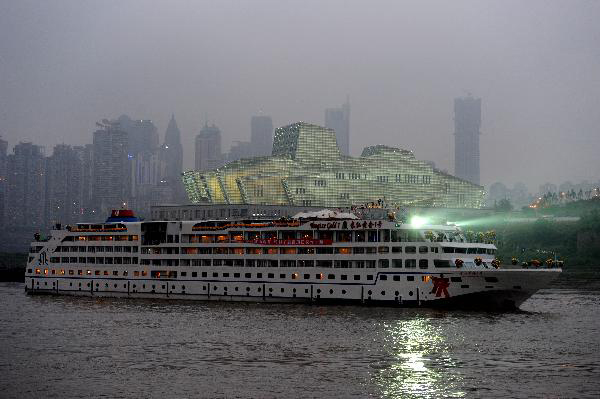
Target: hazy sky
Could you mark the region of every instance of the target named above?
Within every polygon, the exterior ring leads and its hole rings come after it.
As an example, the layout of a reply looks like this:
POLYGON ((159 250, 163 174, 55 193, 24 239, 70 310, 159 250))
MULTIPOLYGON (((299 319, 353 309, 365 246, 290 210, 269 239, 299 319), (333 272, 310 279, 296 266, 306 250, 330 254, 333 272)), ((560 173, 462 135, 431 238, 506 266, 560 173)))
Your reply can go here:
POLYGON ((520 180, 535 188, 544 181, 600 180, 600 1, 279 1, 58 1, 0 0, 0 134, 12 146, 22 139, 46 146, 48 156, 56 143, 90 144, 95 121, 126 113, 133 118, 152 119, 162 134, 173 111, 183 135, 186 167, 193 167, 193 140, 207 117, 221 128, 226 150, 232 140, 249 140, 250 117, 260 112, 272 116, 275 127, 300 120, 323 124, 324 108, 340 105, 349 94, 351 102, 351 152, 358 155, 365 145, 381 143, 413 150, 419 159, 434 160, 439 167, 453 172, 453 98, 470 92, 482 99, 481 173, 483 185, 502 180, 509 185, 520 180))

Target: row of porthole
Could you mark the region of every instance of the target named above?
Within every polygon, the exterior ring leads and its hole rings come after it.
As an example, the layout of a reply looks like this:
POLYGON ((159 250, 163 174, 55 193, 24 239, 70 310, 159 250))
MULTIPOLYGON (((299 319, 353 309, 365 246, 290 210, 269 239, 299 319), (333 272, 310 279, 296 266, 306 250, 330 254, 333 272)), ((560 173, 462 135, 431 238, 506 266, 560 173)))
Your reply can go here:
MULTIPOLYGON (((334 293, 334 289, 330 289, 328 293, 332 294, 334 293)), ((372 296, 372 290, 369 290, 367 295, 372 296)), ((381 290, 381 295, 385 296, 386 292, 381 290)), ((217 290, 219 286, 213 286, 213 290, 217 290)), ((317 289, 317 294, 321 294, 321 289, 317 289)), ((399 296, 399 292, 395 290, 395 296, 399 296)), ((413 291, 409 291, 409 296, 413 296, 413 291)), ((246 287, 246 291, 248 292, 250 291, 250 287, 246 287)), ((342 290, 342 294, 346 295, 346 290, 342 290)), ((206 290, 208 288, 205 286, 203 286, 203 290, 206 290)), ((294 288, 292 293, 296 293, 296 288, 294 288)), ((181 289, 185 291, 185 286, 182 286, 181 289)), ((228 287, 224 287, 224 291, 227 291, 228 287)), ((269 288, 269 292, 272 292, 273 288, 269 288)), ((238 292, 238 287, 235 287, 235 291, 238 292)), ((284 288, 281 288, 281 292, 284 293, 284 288)), ((256 291, 261 292, 261 287, 256 291)), ((96 287, 100 287, 98 283, 96 283, 96 287)), ((108 288, 108 282, 104 285, 108 288)), ((132 288, 136 288, 136 284, 134 284, 132 288)), ((155 285, 152 285, 152 289, 155 289, 155 285)), ((165 289, 165 285, 163 285, 161 289, 165 289)), ((308 289, 305 289, 305 293, 308 293, 308 289)), ((90 283, 87 283, 87 286, 90 287, 90 283)), ((114 284, 114 287, 117 288, 117 284, 114 284)), ((172 289, 175 289, 175 286, 173 284, 172 289)), ((145 289, 145 283, 142 288, 145 289)), ((37 283, 39 286, 39 281, 37 283)), ((53 286, 55 284, 53 281, 53 286)), ((47 282, 44 283, 47 285, 47 282)), ((69 284, 72 286, 72 283, 69 284)), ((81 286, 81 283, 78 284, 81 286)), ((126 288, 126 285, 123 286, 126 288)))

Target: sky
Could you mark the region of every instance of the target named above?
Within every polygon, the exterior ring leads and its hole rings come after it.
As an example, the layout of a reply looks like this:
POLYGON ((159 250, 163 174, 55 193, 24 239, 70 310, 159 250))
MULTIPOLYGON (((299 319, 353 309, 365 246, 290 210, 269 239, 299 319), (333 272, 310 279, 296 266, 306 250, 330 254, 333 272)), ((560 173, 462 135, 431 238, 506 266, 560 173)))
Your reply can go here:
POLYGON ((500 180, 509 186, 520 180, 534 190, 544 182, 600 180, 600 1, 461 1, 313 1, 259 0, 171 1, 0 0, 0 135, 12 146, 22 140, 45 146, 47 156, 58 143, 78 145, 91 143, 96 121, 125 114, 135 119, 152 119, 162 135, 173 112, 180 128, 184 147, 184 168, 194 167, 193 141, 206 119, 221 128, 225 150, 234 140, 249 140, 251 115, 270 114, 276 127, 300 121, 324 124, 324 108, 341 105, 349 95, 351 106, 350 152, 357 156, 366 145, 385 144, 412 150, 418 159, 429 160, 452 173, 454 168, 453 99, 470 93, 482 99, 481 178, 484 186, 500 180))

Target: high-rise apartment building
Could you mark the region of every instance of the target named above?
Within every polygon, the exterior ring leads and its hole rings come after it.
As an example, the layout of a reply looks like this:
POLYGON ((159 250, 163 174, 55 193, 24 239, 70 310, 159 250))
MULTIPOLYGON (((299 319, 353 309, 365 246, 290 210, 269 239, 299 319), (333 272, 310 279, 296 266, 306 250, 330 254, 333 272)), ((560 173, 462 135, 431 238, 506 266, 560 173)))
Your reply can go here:
POLYGON ((251 140, 252 154, 255 156, 263 156, 271 154, 273 142, 273 125, 271 117, 262 115, 260 116, 253 116, 251 119, 251 140))
POLYGON ((195 139, 195 170, 208 170, 220 167, 223 163, 223 156, 221 150, 221 132, 215 125, 209 126, 206 123, 205 125, 195 139))
POLYGON ((79 222, 84 211, 83 200, 83 172, 82 161, 78 152, 69 145, 62 144, 54 146, 53 153, 46 161, 46 220, 51 223, 55 223, 59 222, 69 224, 79 222))
POLYGON ((129 154, 134 156, 141 152, 148 151, 155 151, 159 145, 159 137, 157 129, 151 120, 132 120, 128 115, 121 115, 116 121, 120 130, 125 131, 128 135, 128 148, 129 154))
POLYGON ((45 226, 45 185, 46 181, 45 170, 45 157, 43 147, 29 143, 21 142, 14 147, 13 153, 7 157, 7 185, 8 193, 6 201, 6 223, 12 226, 41 228, 45 226))
POLYGON ((339 108, 327 108, 325 111, 325 127, 335 130, 336 139, 339 149, 343 155, 349 155, 350 137, 350 108, 349 99, 339 108))
POLYGON ((82 210, 81 221, 90 221, 94 215, 94 205, 92 189, 93 187, 93 158, 94 148, 92 144, 87 144, 83 146, 75 146, 73 148, 81 162, 81 192, 82 210))
POLYGON ((481 99, 470 96, 454 99, 455 151, 455 175, 460 178, 478 185, 480 184, 480 161, 479 140, 481 121, 481 99))
POLYGON ((0 225, 4 225, 4 217, 6 197, 7 173, 7 155, 8 143, 0 138, 0 225))
POLYGON ((121 129, 118 123, 110 122, 105 122, 93 133, 93 178, 92 190, 96 211, 103 215, 112 209, 118 209, 127 204, 130 198, 131 176, 130 168, 131 163, 128 151, 128 134, 121 129))

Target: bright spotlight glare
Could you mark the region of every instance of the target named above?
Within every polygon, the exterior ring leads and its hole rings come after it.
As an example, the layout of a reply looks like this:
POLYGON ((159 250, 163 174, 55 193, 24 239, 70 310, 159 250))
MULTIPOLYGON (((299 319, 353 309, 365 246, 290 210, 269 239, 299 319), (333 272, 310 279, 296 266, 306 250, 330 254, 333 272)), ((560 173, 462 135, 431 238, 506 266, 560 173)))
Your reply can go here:
POLYGON ((416 228, 420 228, 421 227, 427 223, 427 221, 425 218, 418 216, 413 216, 411 219, 411 225, 416 228))

